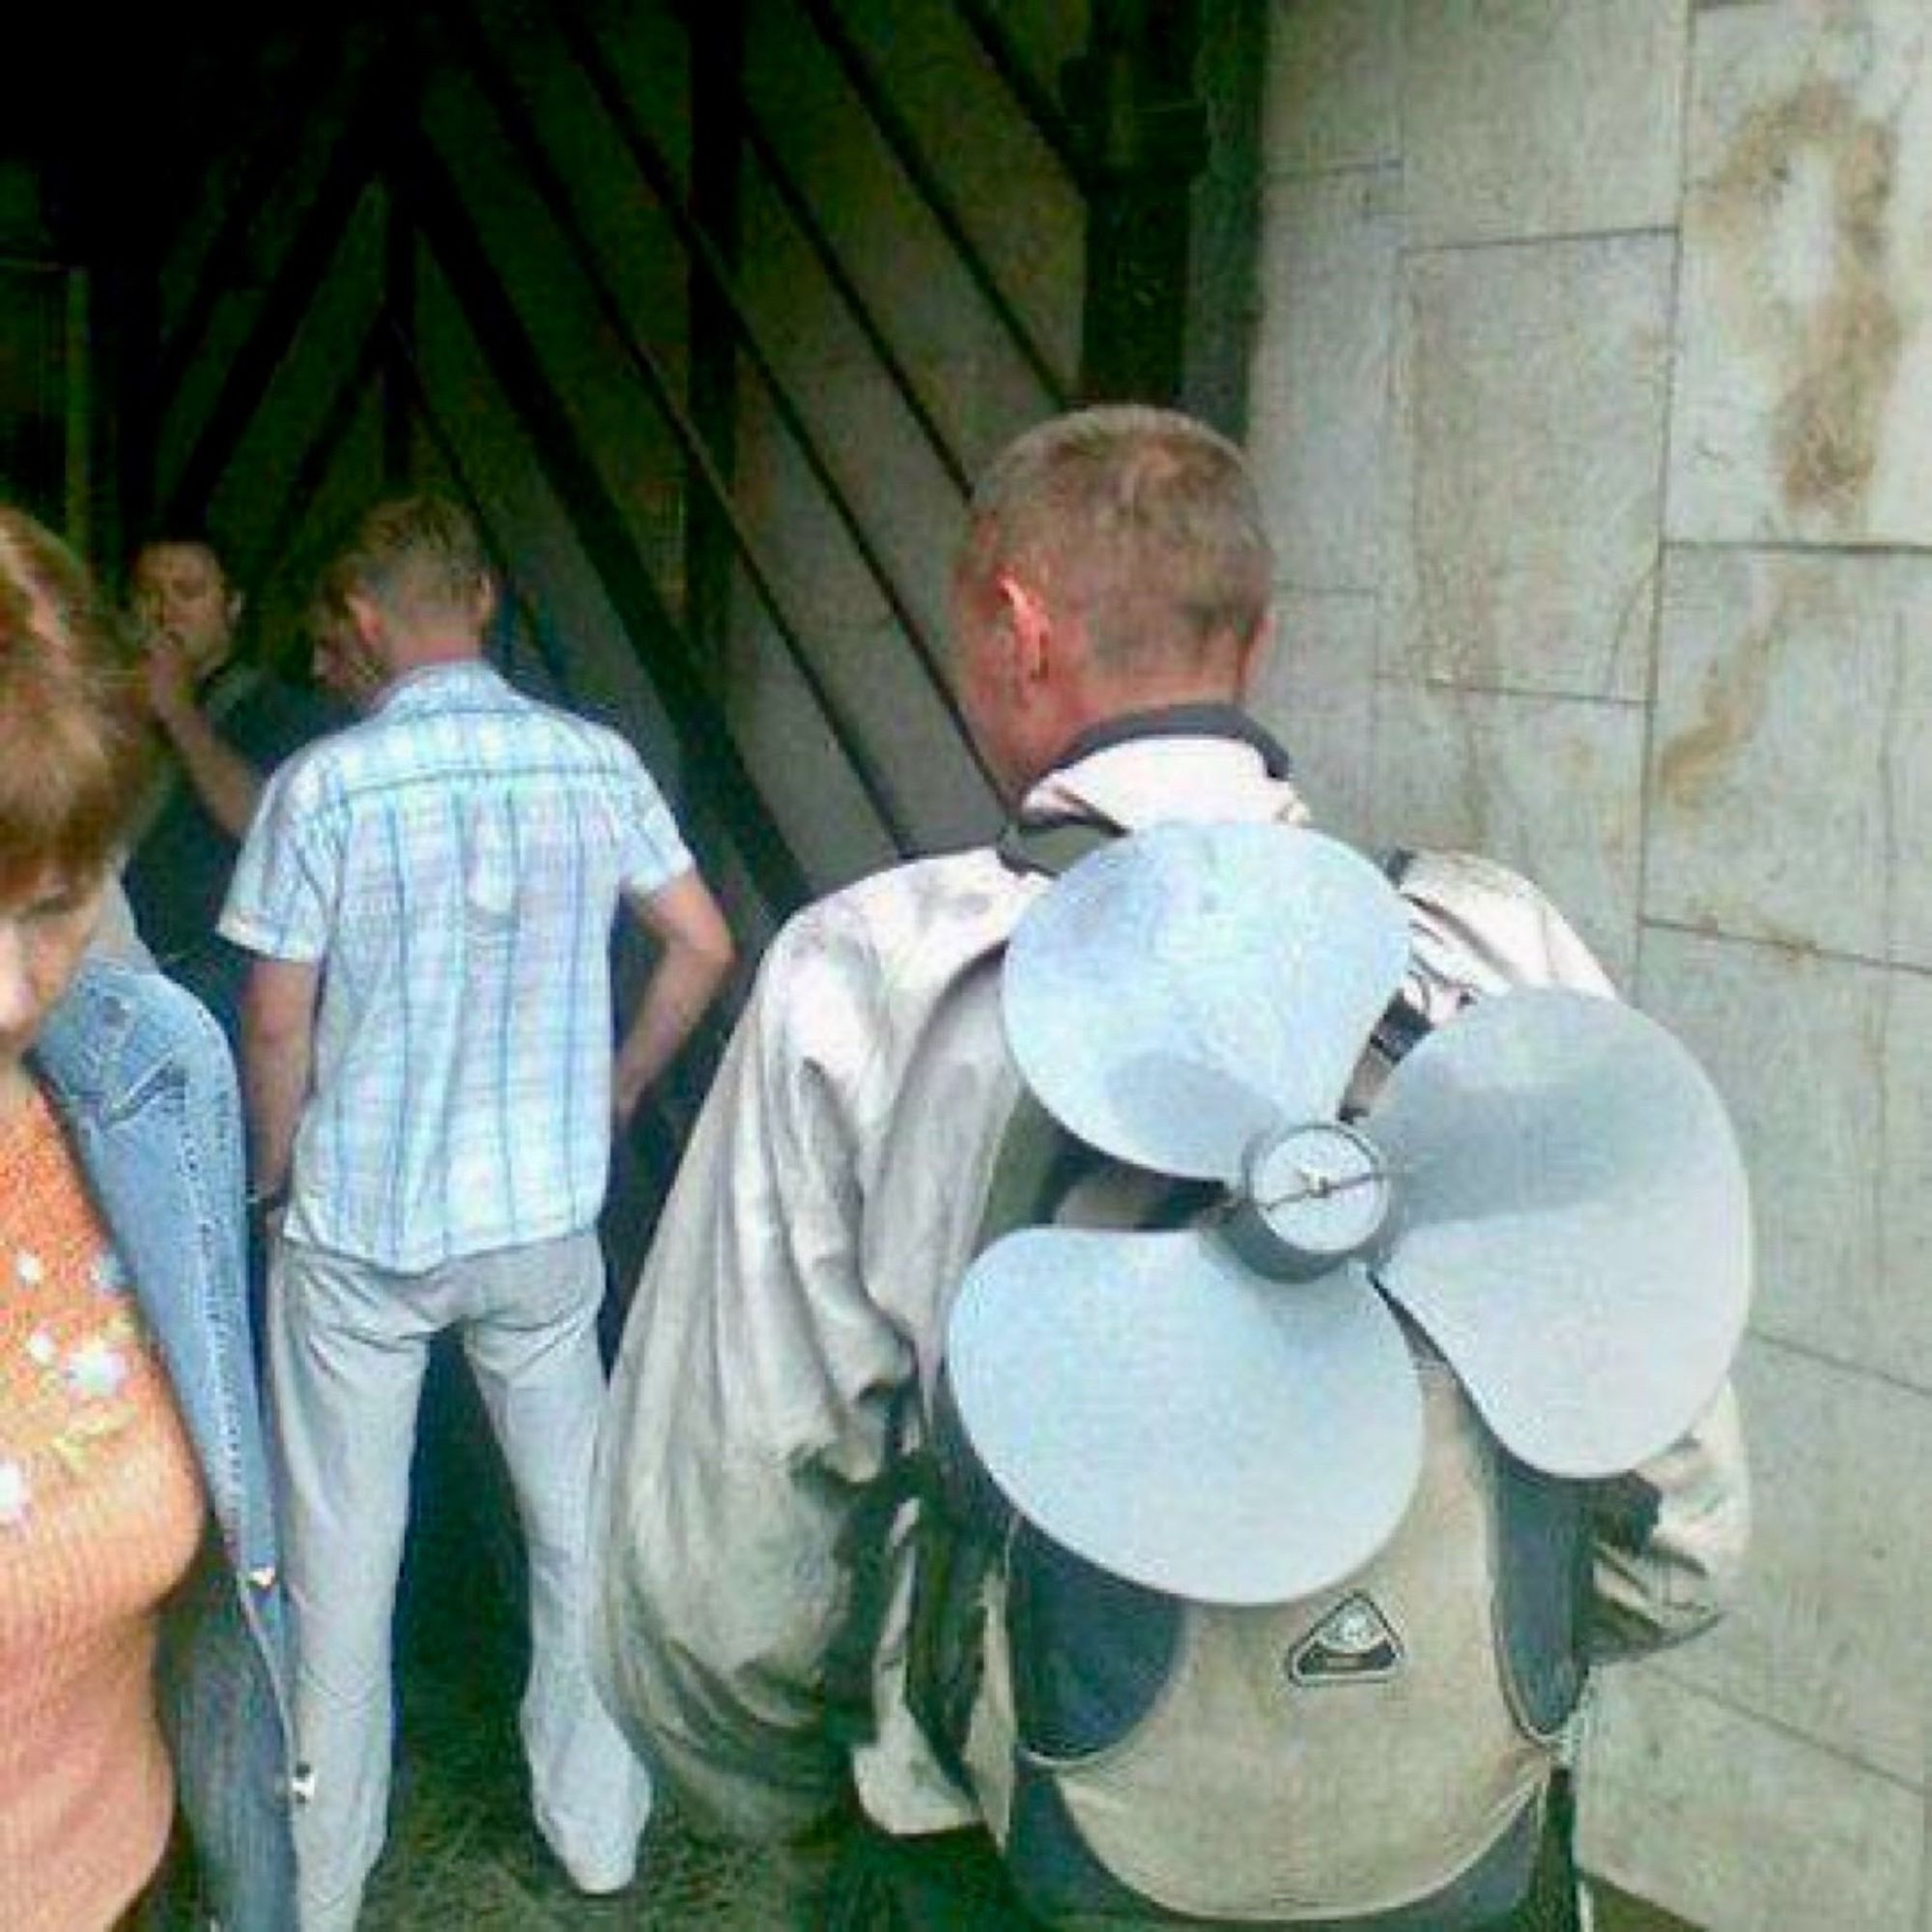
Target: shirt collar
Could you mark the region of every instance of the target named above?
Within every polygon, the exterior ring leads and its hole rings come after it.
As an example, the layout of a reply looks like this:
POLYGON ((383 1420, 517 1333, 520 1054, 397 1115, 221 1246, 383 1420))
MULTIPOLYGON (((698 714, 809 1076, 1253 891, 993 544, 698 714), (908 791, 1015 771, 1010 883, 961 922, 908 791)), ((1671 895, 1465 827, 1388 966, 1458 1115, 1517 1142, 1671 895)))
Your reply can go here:
POLYGON ((467 693, 489 694, 504 689, 502 676, 483 659, 467 659, 420 667, 408 672, 388 686, 374 707, 374 714, 386 717, 403 716, 430 708, 467 693))

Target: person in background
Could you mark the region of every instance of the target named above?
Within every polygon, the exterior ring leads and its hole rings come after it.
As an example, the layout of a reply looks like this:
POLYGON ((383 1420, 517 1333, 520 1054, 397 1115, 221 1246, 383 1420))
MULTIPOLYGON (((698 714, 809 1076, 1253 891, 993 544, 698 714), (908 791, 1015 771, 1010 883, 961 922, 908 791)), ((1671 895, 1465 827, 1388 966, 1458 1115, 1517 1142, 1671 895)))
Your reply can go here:
POLYGON ((384 1842, 393 1733, 391 1628, 418 1407, 430 1343, 445 1329, 459 1334, 508 1462, 529 1551, 532 1664, 521 1717, 538 1828, 580 1890, 598 1894, 629 1885, 650 1793, 647 1775, 596 1699, 585 1661, 584 1568, 594 1432, 604 1380, 595 1326, 606 1285, 596 1233, 612 1139, 715 996, 733 958, 729 933, 655 784, 623 738, 518 694, 481 657, 496 590, 469 520, 441 500, 413 497, 375 507, 325 582, 319 674, 368 711, 361 723, 302 752, 270 780, 238 866, 220 929, 255 955, 242 1026, 257 1190, 271 1213, 268 1336, 297 1638, 297 1733, 315 1784, 298 1818, 303 1932, 345 1932, 384 1842), (613 1055, 610 950, 620 910, 660 949, 636 1013, 613 1055))
POLYGON ((350 714, 322 694, 285 683, 237 654, 244 602, 213 546, 198 533, 156 536, 138 550, 129 575, 132 603, 144 648, 148 701, 170 756, 160 778, 142 801, 125 878, 138 931, 162 969, 197 994, 235 1040, 246 960, 215 929, 235 860, 270 772, 296 750, 349 722, 350 714))
POLYGON ((139 679, 90 580, 57 539, 17 510, 0 508, 0 1920, 13 1932, 80 1932, 168 1923, 169 1901, 195 1892, 229 1932, 286 1932, 296 1922, 287 1693, 278 1556, 243 1293, 242 1136, 233 1065, 220 1033, 193 999, 159 976, 86 955, 152 751, 139 679))

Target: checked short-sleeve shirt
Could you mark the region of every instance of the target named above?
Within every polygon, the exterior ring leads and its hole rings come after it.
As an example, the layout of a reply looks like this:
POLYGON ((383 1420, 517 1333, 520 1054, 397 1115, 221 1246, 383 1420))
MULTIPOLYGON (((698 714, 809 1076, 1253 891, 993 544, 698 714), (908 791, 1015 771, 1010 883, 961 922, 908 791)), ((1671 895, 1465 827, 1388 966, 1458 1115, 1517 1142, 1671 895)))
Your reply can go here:
POLYGON ((521 696, 485 664, 468 663, 419 670, 393 687, 372 717, 302 753, 270 781, 242 855, 219 926, 225 937, 260 955, 323 967, 311 1095, 298 1128, 287 1236, 396 1271, 417 1272, 461 1257, 578 1233, 595 1221, 608 1180, 613 1037, 610 946, 620 898, 649 896, 692 865, 668 808, 633 749, 615 733, 521 696))

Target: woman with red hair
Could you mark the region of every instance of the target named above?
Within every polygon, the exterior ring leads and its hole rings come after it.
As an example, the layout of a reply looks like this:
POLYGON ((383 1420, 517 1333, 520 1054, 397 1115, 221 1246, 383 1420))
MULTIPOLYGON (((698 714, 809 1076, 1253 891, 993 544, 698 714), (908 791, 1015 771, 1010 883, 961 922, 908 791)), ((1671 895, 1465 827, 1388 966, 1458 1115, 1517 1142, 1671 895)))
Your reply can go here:
POLYGON ((0 1903, 8 1932, 86 1932, 166 1923, 167 1900, 192 1889, 229 1932, 285 1932, 295 1922, 281 1604, 244 1291, 242 1171, 235 1075, 219 1031, 193 999, 158 976, 88 956, 90 944, 150 762, 145 703, 105 607, 72 554, 25 514, 0 507, 0 1903))

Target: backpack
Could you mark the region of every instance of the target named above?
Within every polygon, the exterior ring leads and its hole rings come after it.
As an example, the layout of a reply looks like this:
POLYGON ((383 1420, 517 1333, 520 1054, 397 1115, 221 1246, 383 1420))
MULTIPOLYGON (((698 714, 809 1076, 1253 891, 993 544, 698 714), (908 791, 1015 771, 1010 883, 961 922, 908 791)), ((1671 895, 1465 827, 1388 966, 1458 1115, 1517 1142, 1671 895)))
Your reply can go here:
MULTIPOLYGON (((1558 1745, 1584 1687, 1582 1631, 1590 1576, 1586 1487, 1532 1471, 1499 1444, 1419 1329, 1405 1327, 1425 1400, 1423 1477, 1396 1535, 1357 1573, 1303 1601, 1240 1609, 1189 1602, 1110 1576, 1055 1544, 1008 1505, 980 1465, 952 1407, 944 1366, 917 1422, 921 1447, 897 1457, 898 1493, 917 1495, 907 1701, 941 1762, 975 1801, 1032 1916, 1054 1927, 1287 1926, 1314 1932, 1465 1932, 1493 1925, 1547 1892, 1550 1925, 1568 1923, 1567 1807, 1558 1745)), ((1003 1139, 977 1246, 1027 1224, 1182 1227, 1219 1198, 1215 1187, 1132 1171, 1085 1147, 1024 1093, 1003 1139)), ((1009 835, 1008 862, 1054 874, 1110 834, 1107 828, 1063 823, 1009 835)), ((1428 1027, 1399 1001, 1378 1032, 1370 1054, 1390 1065, 1428 1027)))

